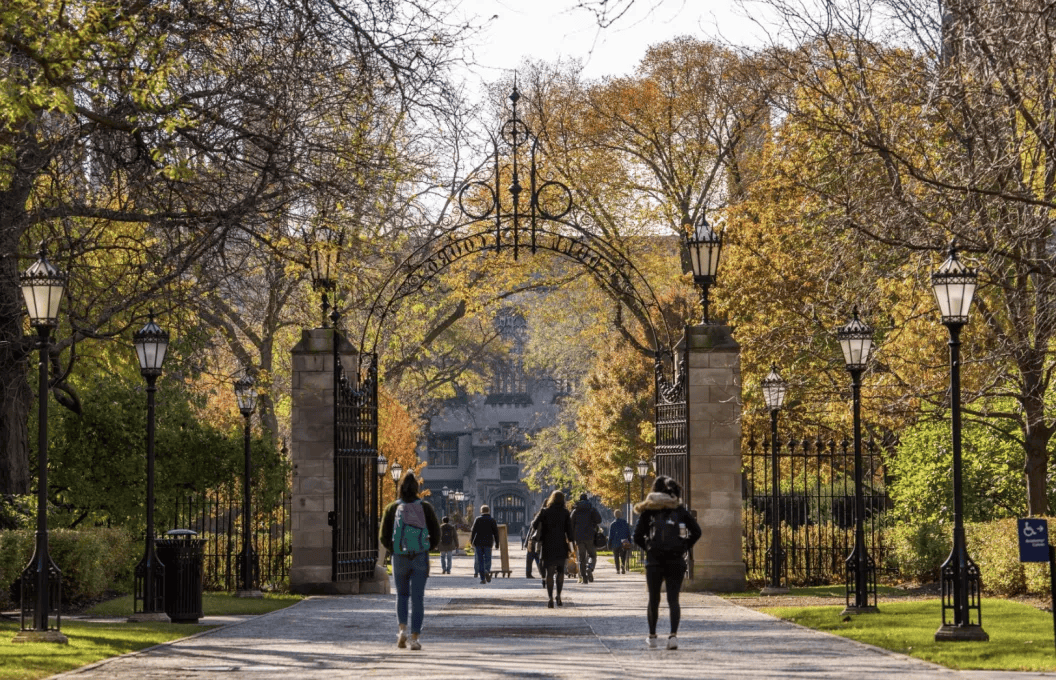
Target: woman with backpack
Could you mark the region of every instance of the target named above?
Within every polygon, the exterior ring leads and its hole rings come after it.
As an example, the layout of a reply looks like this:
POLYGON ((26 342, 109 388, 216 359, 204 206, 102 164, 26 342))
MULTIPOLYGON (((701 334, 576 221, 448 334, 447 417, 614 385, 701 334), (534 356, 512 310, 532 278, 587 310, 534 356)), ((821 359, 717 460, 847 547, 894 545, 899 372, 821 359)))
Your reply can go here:
POLYGON ((633 542, 644 550, 646 555, 645 568, 648 594, 647 617, 649 632, 647 643, 649 648, 654 649, 659 647, 656 631, 658 621, 661 586, 666 584, 667 598, 670 617, 670 633, 665 647, 670 650, 678 649, 677 634, 680 621, 679 593, 687 567, 685 555, 701 536, 701 529, 693 516, 680 501, 681 488, 675 480, 660 475, 655 481, 651 493, 634 508, 640 514, 633 535, 633 542))
POLYGON ((556 579, 556 605, 562 606, 561 594, 564 580, 565 564, 569 556, 569 545, 573 540, 571 516, 565 505, 565 498, 563 492, 555 490, 533 520, 532 528, 539 543, 547 592, 549 597, 548 608, 555 607, 554 588, 556 579))
POLYGON ((414 471, 408 471, 403 477, 399 486, 399 499, 388 505, 383 514, 379 538, 381 543, 392 555, 392 571, 397 591, 396 606, 399 629, 397 643, 398 648, 407 648, 408 601, 410 601, 410 650, 421 650, 419 639, 424 618, 424 592, 429 570, 429 552, 436 549, 440 541, 441 531, 435 512, 429 503, 421 501, 418 495, 419 487, 414 471))

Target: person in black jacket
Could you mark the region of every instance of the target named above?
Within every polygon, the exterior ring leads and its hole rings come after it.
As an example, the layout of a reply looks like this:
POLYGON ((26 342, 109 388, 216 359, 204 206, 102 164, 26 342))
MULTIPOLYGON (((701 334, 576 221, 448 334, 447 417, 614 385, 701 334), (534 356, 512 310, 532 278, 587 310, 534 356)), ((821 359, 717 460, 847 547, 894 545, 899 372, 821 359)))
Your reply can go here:
POLYGON ((545 579, 549 600, 548 607, 553 608, 555 604, 554 589, 556 578, 556 605, 562 607, 561 594, 563 586, 565 565, 569 555, 569 546, 573 538, 570 514, 566 508, 564 494, 560 491, 554 491, 533 520, 532 527, 540 544, 541 558, 545 573, 545 579))
POLYGON ((378 540, 392 554, 392 570, 397 592, 396 607, 399 628, 397 647, 404 648, 408 647, 407 629, 409 600, 411 612, 410 623, 411 628, 410 649, 421 650, 419 639, 424 618, 424 592, 429 570, 429 551, 437 549, 441 536, 440 526, 435 512, 430 504, 419 499, 418 495, 419 487, 417 479, 412 471, 408 471, 403 477, 399 486, 399 499, 385 507, 378 540), (396 510, 400 505, 417 506, 421 509, 405 508, 402 514, 406 521, 414 517, 423 518, 428 532, 429 550, 405 554, 400 546, 394 545, 394 534, 396 510))
POLYGON ((661 585, 666 585, 670 619, 670 631, 666 649, 678 649, 677 632, 680 620, 679 594, 687 567, 685 555, 701 536, 701 529, 691 513, 680 501, 681 488, 675 480, 665 476, 659 476, 654 483, 652 492, 634 508, 639 514, 632 541, 644 550, 646 555, 645 568, 648 594, 647 617, 649 631, 648 648, 658 648, 656 629, 658 621, 661 585), (677 548, 660 544, 670 540, 665 525, 675 528, 677 548))
POLYGON ((491 554, 492 546, 499 549, 499 533, 497 523, 490 514, 490 506, 482 505, 478 516, 472 525, 470 541, 474 548, 475 569, 480 576, 480 583, 489 583, 491 579, 491 554))
POLYGON ((594 544, 594 538, 601 521, 601 516, 599 512, 590 502, 586 493, 583 493, 571 512, 571 518, 580 572, 579 583, 588 583, 593 581, 593 573, 597 558, 597 549, 594 544))

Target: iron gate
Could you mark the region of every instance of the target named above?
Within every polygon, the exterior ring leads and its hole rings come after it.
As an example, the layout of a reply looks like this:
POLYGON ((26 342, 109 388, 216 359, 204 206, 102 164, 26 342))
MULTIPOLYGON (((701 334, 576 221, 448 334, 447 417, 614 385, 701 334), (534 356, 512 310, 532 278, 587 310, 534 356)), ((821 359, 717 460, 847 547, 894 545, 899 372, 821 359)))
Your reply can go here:
POLYGON ((686 375, 686 357, 684 352, 674 369, 675 379, 673 383, 667 381, 662 359, 658 357, 656 363, 656 404, 655 409, 656 429, 655 459, 657 476, 665 475, 677 481, 683 489, 683 499, 689 508, 690 491, 689 486, 688 433, 688 417, 686 375))
POLYGON ((351 383, 340 361, 339 350, 343 340, 335 329, 334 334, 334 509, 330 517, 332 532, 332 581, 339 582, 372 577, 378 559, 378 540, 375 528, 379 526, 378 505, 379 479, 376 473, 378 450, 378 395, 376 354, 361 354, 356 386, 351 383))
MULTIPOLYGON (((846 574, 845 562, 854 545, 855 512, 853 444, 847 440, 810 439, 777 441, 780 494, 777 500, 773 498, 770 460, 771 444, 769 440, 759 443, 752 437, 744 444, 743 511, 744 555, 749 579, 762 582, 770 572, 768 563, 772 538, 772 522, 776 519, 781 525, 782 573, 789 584, 823 584, 844 582, 846 574)), ((884 565, 887 547, 881 529, 885 513, 889 507, 882 456, 875 441, 863 442, 863 475, 864 521, 866 548, 876 565, 884 565)))

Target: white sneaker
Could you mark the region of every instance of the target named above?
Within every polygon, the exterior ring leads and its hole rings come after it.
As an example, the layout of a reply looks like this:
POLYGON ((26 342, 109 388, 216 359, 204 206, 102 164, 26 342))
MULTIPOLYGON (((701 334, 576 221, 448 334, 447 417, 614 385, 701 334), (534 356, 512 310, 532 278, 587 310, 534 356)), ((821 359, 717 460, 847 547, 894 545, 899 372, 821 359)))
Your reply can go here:
POLYGON ((421 650, 421 645, 418 639, 414 638, 410 638, 409 647, 412 650, 421 650))
POLYGON ((658 638, 654 635, 647 637, 647 644, 650 649, 656 649, 659 647, 658 642, 658 638))
POLYGON ((669 650, 674 650, 678 649, 678 645, 677 636, 671 634, 667 641, 666 648, 669 650))
POLYGON ((408 639, 407 635, 405 631, 400 631, 398 635, 397 647, 402 649, 406 648, 408 639))

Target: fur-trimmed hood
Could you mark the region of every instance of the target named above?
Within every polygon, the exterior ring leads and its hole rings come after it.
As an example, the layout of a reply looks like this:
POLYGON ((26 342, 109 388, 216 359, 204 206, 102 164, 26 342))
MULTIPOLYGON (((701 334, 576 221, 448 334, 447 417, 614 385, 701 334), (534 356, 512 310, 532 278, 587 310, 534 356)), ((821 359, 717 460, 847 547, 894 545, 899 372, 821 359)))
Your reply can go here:
POLYGON ((635 505, 634 510, 638 513, 649 510, 664 510, 677 508, 680 504, 679 498, 660 492, 650 492, 645 499, 645 500, 635 505))

